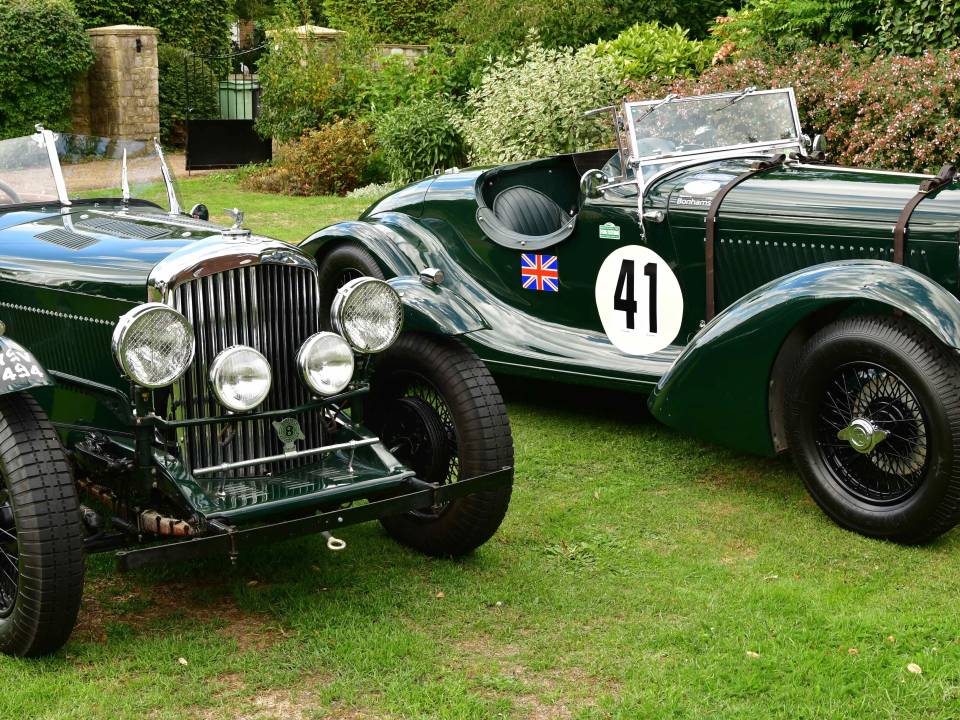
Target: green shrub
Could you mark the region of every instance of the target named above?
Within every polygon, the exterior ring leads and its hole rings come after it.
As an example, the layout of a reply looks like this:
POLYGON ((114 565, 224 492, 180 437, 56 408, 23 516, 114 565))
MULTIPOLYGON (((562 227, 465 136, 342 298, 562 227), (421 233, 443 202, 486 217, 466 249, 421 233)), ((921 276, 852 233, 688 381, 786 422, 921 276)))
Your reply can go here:
POLYGON ((636 97, 659 97, 669 91, 685 94, 699 94, 741 89, 753 85, 760 87, 793 87, 796 92, 802 125, 807 132, 825 134, 831 161, 845 165, 888 168, 906 171, 937 171, 943 162, 956 162, 960 151, 960 51, 932 51, 917 59, 903 56, 876 56, 855 49, 819 46, 784 55, 776 65, 748 57, 713 67, 696 79, 683 78, 665 87, 654 79, 635 84, 636 97))
POLYGON ((465 158, 463 139, 457 126, 458 109, 455 104, 445 98, 423 98, 397 107, 384 115, 378 117, 376 124, 376 138, 386 167, 393 181, 406 181, 418 179, 440 170, 462 164, 465 158))
POLYGON ((388 182, 372 183, 357 188, 347 193, 347 197, 360 200, 365 200, 369 202, 373 202, 398 189, 404 185, 402 183, 387 181, 388 182))
POLYGON ((82 25, 70 4, 63 0, 4 0, 0 5, 0 138, 31 134, 35 124, 41 122, 51 128, 64 129, 69 128, 72 94, 75 85, 93 62, 94 56, 82 25))
POLYGON ((364 123, 340 121, 309 132, 300 138, 281 147, 272 163, 242 174, 240 186, 255 191, 293 195, 341 195, 370 181, 368 172, 374 145, 370 138, 370 127, 364 123))
POLYGON ((513 57, 493 63, 483 75, 478 87, 468 93, 467 114, 458 121, 468 146, 471 161, 481 163, 498 163, 579 150, 594 146, 599 139, 596 122, 586 122, 582 116, 585 111, 617 101, 623 90, 618 64, 610 57, 598 57, 595 48, 552 50, 533 42, 513 57))
POLYGON ((368 111, 374 115, 385 113, 396 107, 419 99, 436 97, 463 98, 481 76, 487 58, 482 59, 466 46, 451 46, 437 44, 412 65, 407 60, 398 57, 380 58, 374 60, 364 90, 364 112, 368 111))
POLYGON ((186 110, 189 106, 193 115, 199 117, 216 117, 219 107, 217 85, 214 74, 204 63, 187 50, 160 42, 158 50, 159 90, 159 107, 161 140, 166 145, 183 145, 185 141, 185 125, 186 110), (185 68, 188 63, 190 67, 191 79, 189 93, 186 83, 185 68))
POLYGON ((230 22, 233 5, 231 0, 74 0, 77 12, 87 27, 121 24, 135 24, 156 27, 160 32, 160 39, 167 43, 190 49, 203 55, 217 55, 227 53, 230 48, 230 22))
POLYGON ((955 0, 880 0, 879 44, 888 51, 909 55, 917 55, 927 49, 940 48, 955 48, 960 42, 960 2, 955 0))
POLYGON ((619 66, 622 76, 629 79, 639 79, 654 75, 669 77, 699 74, 708 66, 716 50, 714 43, 692 40, 688 37, 688 31, 678 25, 665 27, 656 22, 648 22, 631 26, 614 39, 597 43, 596 48, 599 55, 611 57, 619 66))
POLYGON ((258 70, 261 89, 259 112, 256 122, 257 130, 265 137, 272 137, 282 142, 293 140, 309 130, 355 114, 366 105, 366 95, 371 71, 370 46, 363 34, 353 33, 339 41, 302 43, 291 33, 281 32, 273 36, 270 52, 260 59, 258 70))
POLYGON ((361 30, 367 32, 378 42, 425 44, 438 40, 450 40, 452 36, 444 21, 445 14, 453 0, 367 0, 361 3, 354 0, 323 0, 324 15, 331 27, 344 30, 361 30))

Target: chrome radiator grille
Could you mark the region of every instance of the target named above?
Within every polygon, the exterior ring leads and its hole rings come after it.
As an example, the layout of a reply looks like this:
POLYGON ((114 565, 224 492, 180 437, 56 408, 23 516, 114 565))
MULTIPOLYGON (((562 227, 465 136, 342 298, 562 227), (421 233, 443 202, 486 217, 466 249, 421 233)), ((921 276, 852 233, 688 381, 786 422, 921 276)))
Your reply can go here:
MULTIPOLYGON (((266 400, 258 409, 267 411, 296 407, 309 401, 310 395, 296 368, 296 354, 306 338, 319 330, 317 277, 312 269, 274 264, 263 264, 233 269, 182 283, 173 292, 171 304, 185 315, 195 329, 196 353, 191 369, 175 384, 173 398, 176 419, 194 419, 228 415, 210 389, 208 369, 218 352, 235 345, 248 345, 260 351, 269 361, 273 374, 272 388, 266 400)), ((187 429, 180 440, 185 462, 192 469, 280 454, 284 448, 268 419, 242 419, 226 425, 208 424, 187 429)), ((305 438, 298 448, 313 448, 323 444, 322 421, 319 410, 298 416, 305 438)), ((267 465, 263 464, 234 469, 221 475, 229 477, 248 477, 280 472, 311 461, 293 459, 267 465)))

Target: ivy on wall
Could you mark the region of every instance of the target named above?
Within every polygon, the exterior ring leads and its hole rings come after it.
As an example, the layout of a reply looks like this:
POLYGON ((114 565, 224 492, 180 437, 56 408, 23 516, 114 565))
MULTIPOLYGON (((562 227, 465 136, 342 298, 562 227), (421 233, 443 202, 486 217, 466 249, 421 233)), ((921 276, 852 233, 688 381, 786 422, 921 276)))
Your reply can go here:
POLYGON ((0 5, 0 138, 13 137, 32 133, 36 122, 54 129, 69 128, 72 91, 78 79, 84 75, 94 59, 89 40, 77 15, 65 0, 4 0, 0 5))
POLYGON ((132 24, 152 26, 158 28, 162 42, 193 50, 203 55, 217 55, 229 52, 230 42, 230 22, 232 3, 228 0, 74 0, 77 12, 82 18, 85 28, 119 24, 132 24))

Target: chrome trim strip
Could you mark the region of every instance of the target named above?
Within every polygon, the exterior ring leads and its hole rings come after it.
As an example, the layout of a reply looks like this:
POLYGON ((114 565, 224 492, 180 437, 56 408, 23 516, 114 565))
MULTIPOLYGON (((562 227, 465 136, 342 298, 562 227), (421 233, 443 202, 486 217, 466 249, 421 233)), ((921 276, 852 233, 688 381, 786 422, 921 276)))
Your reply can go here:
POLYGON ((250 466, 332 452, 345 449, 353 450, 357 448, 373 445, 381 442, 378 437, 359 439, 322 447, 297 451, 282 454, 230 463, 223 463, 219 465, 206 467, 193 470, 193 476, 209 475, 218 472, 250 466))
POLYGON ((914 173, 899 171, 868 168, 861 168, 805 162, 801 160, 788 163, 788 167, 800 167, 852 173, 858 173, 878 175, 888 175, 921 179, 926 179, 936 177, 934 174, 914 173))
POLYGON ((104 319, 78 315, 50 310, 12 303, 0 301, 0 307, 15 310, 65 319, 82 321, 112 326, 117 322, 104 319))

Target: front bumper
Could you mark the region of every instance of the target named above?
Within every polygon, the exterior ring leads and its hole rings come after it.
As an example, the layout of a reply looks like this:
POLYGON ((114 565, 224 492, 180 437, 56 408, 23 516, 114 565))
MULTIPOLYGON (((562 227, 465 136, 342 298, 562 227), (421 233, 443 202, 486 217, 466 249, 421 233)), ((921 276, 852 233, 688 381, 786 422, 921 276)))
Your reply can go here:
POLYGON ((393 486, 393 491, 401 493, 385 499, 374 500, 357 506, 316 513, 310 516, 247 528, 236 528, 220 522, 211 523, 217 529, 216 534, 143 548, 121 551, 116 554, 118 569, 131 570, 152 564, 218 556, 234 560, 243 552, 266 542, 309 535, 418 510, 424 510, 460 497, 509 486, 512 482, 513 470, 510 466, 499 470, 450 484, 436 487, 412 477, 405 478, 401 484, 393 486))

